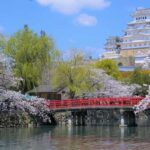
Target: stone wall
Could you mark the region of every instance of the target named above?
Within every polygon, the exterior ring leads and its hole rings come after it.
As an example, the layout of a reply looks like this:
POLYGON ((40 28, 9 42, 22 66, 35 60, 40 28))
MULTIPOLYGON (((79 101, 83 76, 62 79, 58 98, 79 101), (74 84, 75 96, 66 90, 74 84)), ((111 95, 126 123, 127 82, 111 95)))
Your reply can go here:
POLYGON ((43 121, 43 119, 39 116, 38 115, 36 116, 30 114, 25 112, 18 111, 14 112, 4 111, 0 111, 0 128, 10 128, 14 127, 12 128, 23 127, 36 127, 46 125, 56 125, 56 122, 52 114, 49 114, 49 118, 51 121, 52 122, 47 121, 43 121))
POLYGON ((22 95, 19 93, 10 91, 6 91, 2 90, 0 93, 0 128, 13 127, 29 127, 45 125, 55 125, 56 123, 55 118, 54 120, 53 114, 49 109, 45 103, 46 102, 42 99, 36 98, 31 101, 25 99, 24 95, 22 95))
POLYGON ((55 117, 58 124, 61 125, 66 125, 70 124, 70 120, 73 126, 95 126, 119 126, 121 122, 121 120, 122 116, 124 120, 124 124, 128 126, 150 126, 150 111, 148 110, 135 116, 135 115, 132 109, 128 109, 124 110, 120 109, 94 109, 92 110, 77 110, 61 112, 55 112, 54 115, 55 113, 54 117, 55 117))
POLYGON ((72 119, 72 112, 70 111, 65 111, 63 112, 54 112, 54 117, 56 121, 57 124, 62 125, 67 125, 68 123, 68 121, 71 117, 72 119))
POLYGON ((35 123, 33 119, 26 113, 9 113, 8 111, 6 112, 0 112, 0 128, 5 128, 16 127, 14 128, 19 127, 29 127, 35 125, 35 123))
POLYGON ((150 109, 146 110, 144 112, 140 112, 136 117, 136 121, 139 127, 140 126, 150 126, 150 109))

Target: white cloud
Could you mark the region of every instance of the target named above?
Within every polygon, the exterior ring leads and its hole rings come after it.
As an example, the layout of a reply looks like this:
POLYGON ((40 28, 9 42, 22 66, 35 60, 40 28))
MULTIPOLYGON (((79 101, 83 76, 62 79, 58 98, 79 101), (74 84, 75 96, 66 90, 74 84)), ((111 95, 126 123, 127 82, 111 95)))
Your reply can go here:
POLYGON ((108 0, 36 0, 38 3, 44 6, 48 6, 52 9, 61 13, 68 14, 72 14, 80 12, 83 9, 89 8, 92 9, 103 9, 109 6, 110 6, 110 1, 108 0))
POLYGON ((97 22, 98 22, 96 17, 85 14, 83 14, 79 15, 76 19, 76 22, 81 25, 84 26, 93 26, 97 24, 97 22))

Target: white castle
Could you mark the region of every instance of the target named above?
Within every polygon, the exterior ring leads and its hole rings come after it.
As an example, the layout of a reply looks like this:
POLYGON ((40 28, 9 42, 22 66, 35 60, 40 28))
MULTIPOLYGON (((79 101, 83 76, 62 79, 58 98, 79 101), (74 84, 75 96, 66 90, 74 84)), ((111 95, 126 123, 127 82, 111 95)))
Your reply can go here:
POLYGON ((122 37, 112 37, 108 38, 106 44, 105 43, 105 48, 106 52, 103 54, 103 58, 106 59, 115 59, 121 61, 121 57, 123 59, 130 58, 134 58, 136 67, 137 66, 142 66, 149 67, 150 69, 150 64, 146 64, 149 62, 150 63, 150 20, 150 9, 148 9, 138 8, 132 15, 133 21, 132 21, 129 23, 128 24, 124 34, 122 37))

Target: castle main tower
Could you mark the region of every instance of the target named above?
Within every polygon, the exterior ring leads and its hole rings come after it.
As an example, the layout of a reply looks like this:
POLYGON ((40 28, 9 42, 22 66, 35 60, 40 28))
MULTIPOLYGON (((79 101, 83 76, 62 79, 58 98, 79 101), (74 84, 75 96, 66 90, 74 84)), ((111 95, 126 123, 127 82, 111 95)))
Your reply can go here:
POLYGON ((150 9, 148 9, 138 8, 132 15, 133 21, 129 23, 128 24, 126 29, 125 32, 124 36, 122 38, 121 48, 120 55, 122 57, 129 57, 131 56, 137 58, 135 57, 143 58, 149 55, 150 53, 150 9))

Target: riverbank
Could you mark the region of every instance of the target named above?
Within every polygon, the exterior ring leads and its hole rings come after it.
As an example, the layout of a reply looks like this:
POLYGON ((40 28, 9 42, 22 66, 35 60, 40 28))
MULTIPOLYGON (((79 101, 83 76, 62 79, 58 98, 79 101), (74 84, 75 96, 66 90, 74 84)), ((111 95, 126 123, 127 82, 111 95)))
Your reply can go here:
POLYGON ((25 98, 25 96, 18 92, 11 91, 7 91, 1 90, 0 93, 0 128, 19 127, 29 127, 45 125, 54 125, 56 124, 55 120, 51 111, 46 107, 45 100, 40 98, 36 98, 36 97, 31 100, 30 101, 25 98))
POLYGON ((118 108, 106 109, 96 108, 98 109, 84 110, 73 110, 60 112, 55 111, 51 111, 47 106, 45 99, 34 97, 33 96, 30 100, 25 96, 18 92, 10 91, 0 90, 0 128, 9 128, 30 127, 37 127, 41 126, 46 125, 50 126, 58 124, 61 125, 67 125, 69 124, 73 126, 107 126, 119 126, 121 121, 121 118, 125 119, 124 120, 125 125, 130 126, 150 126, 150 120, 149 118, 150 114, 150 110, 148 109, 135 115, 134 110, 133 108, 129 109, 122 109, 124 110, 118 108))

